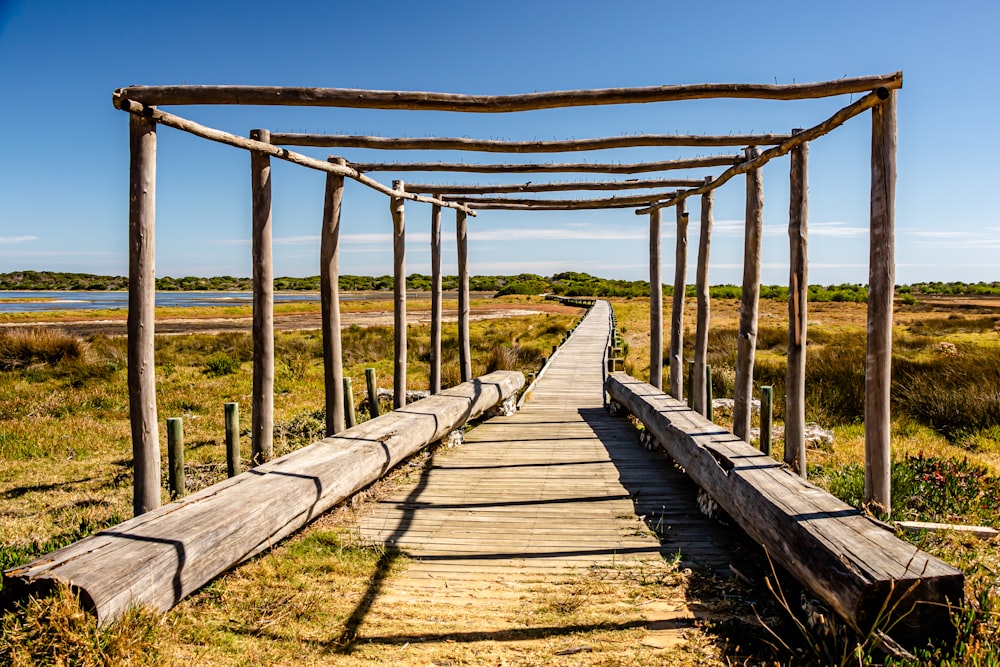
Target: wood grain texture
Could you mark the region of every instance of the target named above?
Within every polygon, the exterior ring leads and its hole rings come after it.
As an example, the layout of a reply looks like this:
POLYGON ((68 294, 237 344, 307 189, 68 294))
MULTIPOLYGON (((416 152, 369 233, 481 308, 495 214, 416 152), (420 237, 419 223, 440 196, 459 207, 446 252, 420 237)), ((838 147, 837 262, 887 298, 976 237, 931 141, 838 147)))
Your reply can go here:
POLYGON ((868 631, 886 600, 902 600, 895 614, 901 618, 891 633, 897 640, 923 644, 929 636, 945 636, 952 631, 947 604, 961 604, 965 579, 959 570, 899 539, 846 504, 789 471, 746 442, 725 431, 652 386, 621 373, 613 373, 607 381, 608 393, 648 428, 663 448, 749 535, 764 546, 770 556, 850 624, 863 632, 868 631))
POLYGON ((129 260, 129 302, 127 327, 128 383, 133 460, 133 512, 137 516, 160 506, 160 485, 161 469, 156 398, 154 336, 155 330, 155 223, 156 167, 156 123, 145 118, 130 115, 129 260))
POLYGON ((649 275, 650 297, 650 350, 649 383, 656 387, 662 387, 663 363, 663 308, 661 220, 660 211, 656 209, 650 213, 649 228, 649 275))
MULTIPOLYGON (((274 404, 274 364, 273 289, 274 281, 272 247, 272 216, 270 158, 266 153, 251 152, 253 303, 252 326, 253 352, 252 425, 251 429, 252 447, 251 461, 254 466, 272 459, 273 454, 274 404)), ((251 139, 266 144, 270 135, 265 128, 251 131, 251 139)))
POLYGON ((632 179, 601 181, 574 181, 537 183, 532 181, 516 184, 406 184, 411 192, 425 194, 448 194, 453 195, 470 194, 534 193, 584 190, 605 191, 660 188, 697 187, 703 184, 702 179, 632 179))
MULTIPOLYGON (((339 297, 339 246, 340 218, 345 178, 340 174, 327 173, 320 244, 320 280, 322 332, 326 426, 326 435, 332 435, 344 430, 346 424, 343 385, 344 378, 342 356, 341 319, 339 297)), ((329 161, 344 164, 343 158, 333 157, 329 161)))
POLYGON ((684 362, 683 357, 684 309, 686 286, 688 230, 688 214, 685 209, 685 204, 682 200, 675 208, 676 220, 675 254, 673 291, 671 315, 669 373, 669 393, 680 401, 684 399, 684 362))
MULTIPOLYGON (((696 335, 694 349, 694 363, 692 383, 693 391, 692 408, 704 416, 708 416, 709 412, 706 401, 707 395, 707 374, 708 340, 711 316, 711 303, 709 287, 709 269, 711 238, 713 223, 713 209, 714 191, 708 191, 701 196, 699 243, 696 273, 696 294, 697 310, 696 335)), ((705 179, 707 184, 712 180, 710 176, 705 179)))
MULTIPOLYGON (((761 253, 763 225, 763 191, 762 174, 758 168, 747 173, 745 230, 742 291, 740 310, 733 416, 733 431, 736 436, 745 440, 749 440, 753 387, 753 376, 758 326, 759 300, 761 273, 761 253)), ((749 149, 747 157, 750 162, 756 157, 756 149, 749 149)))
POLYGON ((441 207, 434 205, 431 211, 431 293, 429 390, 431 394, 436 394, 441 390, 442 348, 442 289, 443 285, 442 268, 441 241, 442 216, 441 207))
POLYGON ((785 407, 784 462, 802 476, 806 476, 805 406, 806 400, 806 354, 808 315, 808 142, 793 149, 790 155, 790 196, 788 233, 790 245, 789 290, 788 304, 789 320, 785 392, 786 396, 785 407))
POLYGON ((472 375, 471 362, 470 309, 470 297, 467 219, 463 211, 456 211, 456 233, 458 276, 458 339, 460 374, 461 381, 466 381, 472 375))
POLYGON ((534 164, 520 163, 491 164, 479 163, 417 162, 371 163, 351 162, 350 166, 359 172, 454 172, 477 173, 555 173, 566 172, 626 174, 732 165, 742 158, 737 155, 722 155, 628 164, 616 163, 538 163, 534 164))
POLYGON ((374 481, 415 451, 439 439, 512 395, 525 383, 522 373, 501 370, 450 389, 327 438, 168 505, 149 512, 4 573, 4 590, 23 596, 59 581, 79 591, 86 607, 104 624, 115 619, 135 603, 165 611, 225 570, 273 546, 345 498, 374 481))
MULTIPOLYGON (((390 209, 393 225, 394 293, 394 383, 393 387, 394 409, 399 409, 406 405, 407 361, 406 281, 405 254, 405 222, 404 199, 400 197, 392 197, 390 201, 390 209)), ((405 183, 401 180, 395 180, 393 184, 393 191, 400 193, 405 192, 405 183)))
POLYGON ((214 85, 131 86, 114 90, 113 101, 117 107, 129 99, 152 105, 228 104, 286 106, 317 106, 380 109, 402 109, 496 113, 579 106, 644 103, 698 99, 725 98, 781 100, 808 99, 864 92, 880 87, 897 88, 902 87, 902 71, 890 74, 840 79, 835 81, 793 84, 716 83, 562 91, 509 95, 472 95, 434 92, 369 90, 332 88, 214 85))

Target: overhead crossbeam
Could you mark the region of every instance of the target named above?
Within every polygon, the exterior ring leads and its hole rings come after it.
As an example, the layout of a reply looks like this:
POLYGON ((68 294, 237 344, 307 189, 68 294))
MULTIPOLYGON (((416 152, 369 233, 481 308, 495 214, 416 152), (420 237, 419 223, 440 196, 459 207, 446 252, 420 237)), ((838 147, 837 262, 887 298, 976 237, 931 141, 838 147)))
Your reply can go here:
POLYGON ((627 208, 659 201, 665 198, 673 196, 676 192, 663 192, 651 194, 588 199, 541 199, 502 197, 487 197, 465 198, 453 196, 445 196, 441 198, 447 201, 459 201, 473 209, 512 210, 570 210, 608 208, 627 208))
POLYGON ((390 196, 463 210, 474 217, 475 213, 455 202, 446 202, 430 197, 426 197, 405 192, 398 192, 372 178, 366 176, 353 167, 319 160, 269 143, 246 138, 200 124, 173 114, 126 99, 115 97, 114 102, 116 107, 124 111, 142 116, 159 124, 178 129, 203 138, 235 147, 264 154, 316 170, 347 177, 382 193, 390 196))
POLYGON ((115 96, 149 105, 190 105, 221 104, 332 107, 498 113, 582 106, 644 103, 717 98, 780 100, 810 99, 867 92, 881 87, 897 89, 902 87, 902 71, 890 74, 842 79, 834 81, 797 84, 772 84, 720 83, 544 92, 512 95, 470 95, 430 92, 366 90, 327 88, 223 85, 219 86, 174 85, 162 86, 132 86, 116 90, 115 96))
POLYGON ((573 140, 535 141, 508 141, 442 137, 428 137, 424 138, 286 133, 272 133, 272 142, 279 145, 375 149, 380 150, 449 150, 500 153, 554 153, 640 147, 707 147, 775 145, 788 138, 790 134, 708 135, 651 135, 647 134, 573 140))
POLYGON ((589 181, 538 183, 529 182, 520 184, 425 184, 406 183, 407 192, 438 195, 445 194, 489 194, 553 192, 583 190, 612 191, 631 189, 648 189, 664 187, 697 187, 703 183, 704 179, 628 179, 615 181, 589 181))
POLYGON ((351 166, 359 172, 385 171, 396 172, 437 171, 479 173, 551 173, 570 172, 593 173, 621 173, 625 174, 733 165, 743 158, 738 155, 725 155, 671 160, 665 161, 628 164, 584 163, 500 164, 454 163, 436 162, 414 163, 369 163, 349 162, 351 166))
POLYGON ((866 95, 857 101, 841 109, 825 121, 802 132, 794 134, 779 145, 765 151, 755 158, 738 163, 725 171, 713 180, 697 188, 679 192, 672 198, 647 208, 636 210, 637 215, 647 214, 654 208, 662 208, 672 206, 692 196, 703 194, 717 188, 735 176, 757 169, 773 159, 785 155, 796 147, 826 134, 853 117, 880 104, 891 96, 888 88, 881 88, 866 95))

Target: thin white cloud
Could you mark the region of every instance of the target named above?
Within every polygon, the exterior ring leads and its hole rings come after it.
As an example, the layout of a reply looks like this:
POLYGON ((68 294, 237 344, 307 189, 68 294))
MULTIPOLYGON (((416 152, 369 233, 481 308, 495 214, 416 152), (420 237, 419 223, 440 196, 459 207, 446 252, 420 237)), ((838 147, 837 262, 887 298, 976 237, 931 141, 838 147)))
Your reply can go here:
POLYGON ((914 236, 925 238, 937 239, 960 238, 966 238, 972 236, 971 232, 961 231, 941 231, 919 230, 912 230, 908 232, 914 236))
POLYGON ((25 235, 21 236, 5 237, 0 237, 0 244, 13 244, 39 240, 39 237, 32 235, 25 235))

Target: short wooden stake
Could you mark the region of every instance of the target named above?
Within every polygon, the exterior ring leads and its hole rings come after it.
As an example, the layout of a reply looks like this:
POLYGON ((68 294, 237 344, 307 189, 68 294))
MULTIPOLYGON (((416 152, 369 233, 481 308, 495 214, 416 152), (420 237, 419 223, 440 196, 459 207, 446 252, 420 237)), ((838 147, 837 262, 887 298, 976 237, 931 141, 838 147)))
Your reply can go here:
POLYGON ((226 442, 227 464, 227 473, 228 477, 233 477, 241 473, 241 466, 240 438, 239 411, 239 405, 235 402, 229 402, 225 404, 225 426, 226 442))
POLYGON ((186 494, 184 468, 184 444, 182 418, 168 418, 166 421, 167 425, 168 447, 168 487, 171 499, 176 499, 182 497, 186 494))
POLYGON ((380 410, 377 387, 375 368, 366 368, 365 372, 368 398, 370 418, 374 418, 380 416, 380 410))
POLYGON ((346 427, 351 428, 357 424, 352 383, 352 377, 343 377, 343 384, 344 404, 346 427))
POLYGON ((705 402, 705 416, 709 421, 713 421, 713 399, 712 374, 712 366, 706 363, 705 402))
POLYGON ((761 386, 760 391, 760 448, 762 452, 770 456, 772 449, 772 429, 773 407, 773 388, 770 386, 761 386))

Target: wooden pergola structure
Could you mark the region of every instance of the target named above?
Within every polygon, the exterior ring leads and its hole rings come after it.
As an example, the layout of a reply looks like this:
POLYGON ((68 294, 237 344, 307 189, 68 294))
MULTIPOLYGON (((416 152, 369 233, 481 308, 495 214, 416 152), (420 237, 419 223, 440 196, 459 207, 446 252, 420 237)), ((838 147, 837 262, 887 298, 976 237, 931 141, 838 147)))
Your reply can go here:
POLYGON ((664 364, 660 230, 662 208, 675 207, 677 238, 669 355, 669 394, 680 400, 683 390, 682 354, 688 219, 686 199, 701 197, 701 227, 696 276, 697 321, 691 405, 697 412, 706 413, 706 363, 710 310, 708 276, 714 190, 737 176, 746 175, 745 253, 736 378, 734 434, 748 438, 760 284, 763 189, 760 169, 772 159, 790 154, 790 251, 788 367, 786 385, 786 462, 805 475, 805 355, 807 320, 807 145, 869 109, 872 117, 870 251, 865 421, 867 501, 886 510, 890 505, 890 425, 889 402, 894 261, 893 257, 897 90, 902 86, 902 73, 793 85, 709 84, 551 92, 500 96, 368 90, 237 86, 134 86, 114 91, 114 106, 130 113, 130 247, 128 335, 129 387, 135 476, 134 509, 137 515, 159 506, 160 463, 154 373, 154 247, 157 126, 164 125, 250 152, 253 183, 253 459, 257 464, 270 458, 272 449, 274 359, 272 291, 270 158, 291 162, 327 173, 320 262, 327 428, 330 435, 344 429, 338 278, 340 214, 345 179, 354 180, 388 196, 393 223, 395 343, 394 402, 397 409, 405 403, 406 377, 405 200, 431 204, 432 295, 431 332, 431 393, 441 390, 441 209, 455 209, 459 273, 459 344, 462 381, 471 380, 467 217, 479 210, 548 210, 630 208, 649 217, 651 310, 650 383, 660 388, 664 364), (862 95, 817 125, 783 134, 709 136, 641 135, 562 141, 494 141, 460 138, 403 138, 279 133, 257 128, 243 138, 164 111, 161 106, 234 104, 501 113, 568 107, 721 98, 794 100, 846 95, 862 95), (351 163, 338 156, 322 161, 291 150, 287 146, 405 150, 458 150, 508 154, 570 152, 635 147, 711 146, 743 148, 739 154, 630 164, 590 163, 351 163), (541 183, 456 185, 394 181, 390 187, 366 175, 372 172, 572 173, 634 174, 725 166, 723 172, 699 177, 541 183), (524 198, 529 193, 596 190, 616 193, 639 189, 653 192, 573 199, 524 198))

